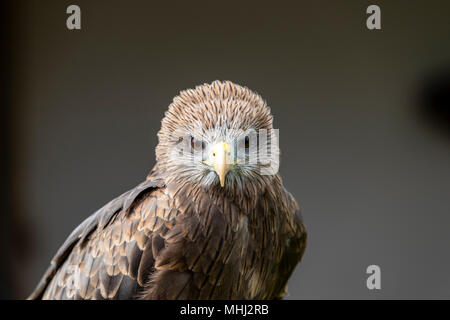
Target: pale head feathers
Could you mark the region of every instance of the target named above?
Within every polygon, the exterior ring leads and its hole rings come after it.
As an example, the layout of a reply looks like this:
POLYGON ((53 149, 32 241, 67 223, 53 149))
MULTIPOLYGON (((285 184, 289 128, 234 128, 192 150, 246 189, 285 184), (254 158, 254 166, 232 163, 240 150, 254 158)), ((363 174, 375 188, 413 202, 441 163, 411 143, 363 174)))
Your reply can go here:
MULTIPOLYGON (((228 81, 214 81, 213 83, 200 85, 195 88, 182 91, 173 99, 162 121, 161 129, 158 133, 159 142, 156 148, 156 156, 158 168, 168 182, 190 183, 190 184, 212 190, 219 190, 219 181, 215 172, 202 161, 202 153, 181 152, 180 147, 189 148, 189 136, 203 142, 203 154, 207 153, 209 146, 218 141, 226 141, 230 143, 241 140, 251 131, 266 130, 272 135, 272 116, 269 108, 261 96, 247 88, 228 81)), ((270 175, 261 175, 258 163, 247 164, 239 163, 227 174, 225 188, 221 190, 231 195, 235 193, 255 193, 263 191, 274 177, 270 175)))

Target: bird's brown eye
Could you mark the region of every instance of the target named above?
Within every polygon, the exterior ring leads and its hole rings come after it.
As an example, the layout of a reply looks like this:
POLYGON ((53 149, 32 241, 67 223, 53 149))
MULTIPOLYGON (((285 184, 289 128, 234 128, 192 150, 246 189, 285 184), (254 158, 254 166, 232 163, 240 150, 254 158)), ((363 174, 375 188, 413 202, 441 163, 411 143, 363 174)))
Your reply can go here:
POLYGON ((191 145, 192 149, 196 151, 200 151, 204 149, 205 147, 205 143, 202 141, 193 137, 191 137, 191 145))
POLYGON ((250 144, 249 138, 247 135, 245 138, 245 149, 249 149, 249 142, 250 144))

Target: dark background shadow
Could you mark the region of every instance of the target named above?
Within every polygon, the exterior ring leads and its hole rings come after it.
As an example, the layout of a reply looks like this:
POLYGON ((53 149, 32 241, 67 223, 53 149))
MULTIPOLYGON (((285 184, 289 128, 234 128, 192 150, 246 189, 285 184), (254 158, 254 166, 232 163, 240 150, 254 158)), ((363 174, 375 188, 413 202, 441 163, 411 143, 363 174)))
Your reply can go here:
POLYGON ((287 187, 299 201, 309 232, 309 245, 303 261, 289 283, 290 299, 317 298, 449 298, 450 240, 450 154, 448 130, 448 72, 450 65, 449 1, 378 1, 382 11, 382 31, 368 31, 365 25, 367 1, 303 1, 298 3, 220 2, 153 4, 148 1, 17 1, 2 3, 2 31, 5 57, 2 62, 2 188, 0 292, 2 298, 24 298, 31 292, 65 238, 84 218, 110 200, 143 180, 154 163, 154 149, 161 118, 171 100, 180 90, 217 79, 231 80, 257 91, 267 100, 273 111, 282 149, 281 173, 287 187), (82 9, 82 31, 69 31, 66 27, 66 7, 77 3, 82 9), (382 290, 370 292, 366 287, 366 267, 371 264, 380 265, 382 273, 382 290))

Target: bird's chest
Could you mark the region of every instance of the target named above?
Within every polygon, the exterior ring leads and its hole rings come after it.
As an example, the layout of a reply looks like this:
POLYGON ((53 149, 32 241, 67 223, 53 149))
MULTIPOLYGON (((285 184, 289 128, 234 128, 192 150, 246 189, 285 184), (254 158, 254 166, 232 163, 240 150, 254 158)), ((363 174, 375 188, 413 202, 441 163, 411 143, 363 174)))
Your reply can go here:
POLYGON ((279 262, 283 253, 284 248, 282 236, 279 232, 279 222, 276 216, 270 215, 259 215, 248 216, 248 237, 246 237, 245 253, 245 257, 242 262, 245 264, 245 273, 248 280, 248 289, 246 298, 255 299, 266 299, 271 298, 269 288, 276 279, 278 275, 276 271, 279 262))
POLYGON ((187 261, 196 260, 196 265, 188 263, 188 267, 194 271, 201 269, 210 278, 208 282, 214 282, 229 287, 226 291, 232 292, 236 296, 246 299, 267 298, 267 288, 273 280, 277 263, 280 259, 283 239, 281 239, 279 232, 279 223, 276 213, 268 207, 257 203, 252 205, 246 203, 240 204, 225 197, 213 197, 204 193, 193 191, 189 192, 179 192, 173 197, 175 206, 179 212, 186 227, 186 237, 190 239, 185 243, 185 250, 195 252, 200 248, 201 256, 195 259, 187 257, 187 261))
POLYGON ((232 242, 235 247, 235 256, 234 269, 239 270, 241 281, 242 298, 247 299, 264 299, 271 298, 270 288, 273 282, 277 280, 277 267, 283 253, 284 248, 282 236, 280 233, 279 221, 273 212, 263 212, 256 209, 250 212, 241 209, 236 217, 226 228, 231 231, 223 240, 232 242), (235 219, 237 223, 233 223, 235 219))

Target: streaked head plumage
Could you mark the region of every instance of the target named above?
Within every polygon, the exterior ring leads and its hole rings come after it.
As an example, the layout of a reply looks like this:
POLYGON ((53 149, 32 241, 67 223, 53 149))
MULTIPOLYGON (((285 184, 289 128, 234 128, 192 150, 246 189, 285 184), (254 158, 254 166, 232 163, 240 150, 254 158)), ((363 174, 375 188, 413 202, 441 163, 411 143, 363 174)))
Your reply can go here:
MULTIPOLYGON (((214 81, 213 83, 201 85, 193 89, 183 91, 173 99, 162 121, 161 129, 158 134, 159 142, 155 152, 158 165, 168 181, 187 182, 209 189, 224 187, 224 191, 230 194, 235 193, 252 193, 262 191, 271 180, 271 175, 261 174, 261 163, 248 161, 253 154, 258 152, 258 145, 256 135, 263 131, 268 133, 269 139, 275 138, 272 123, 272 116, 269 108, 261 96, 247 88, 228 81, 214 81)), ((271 161, 278 161, 278 148, 272 149, 271 161)))

